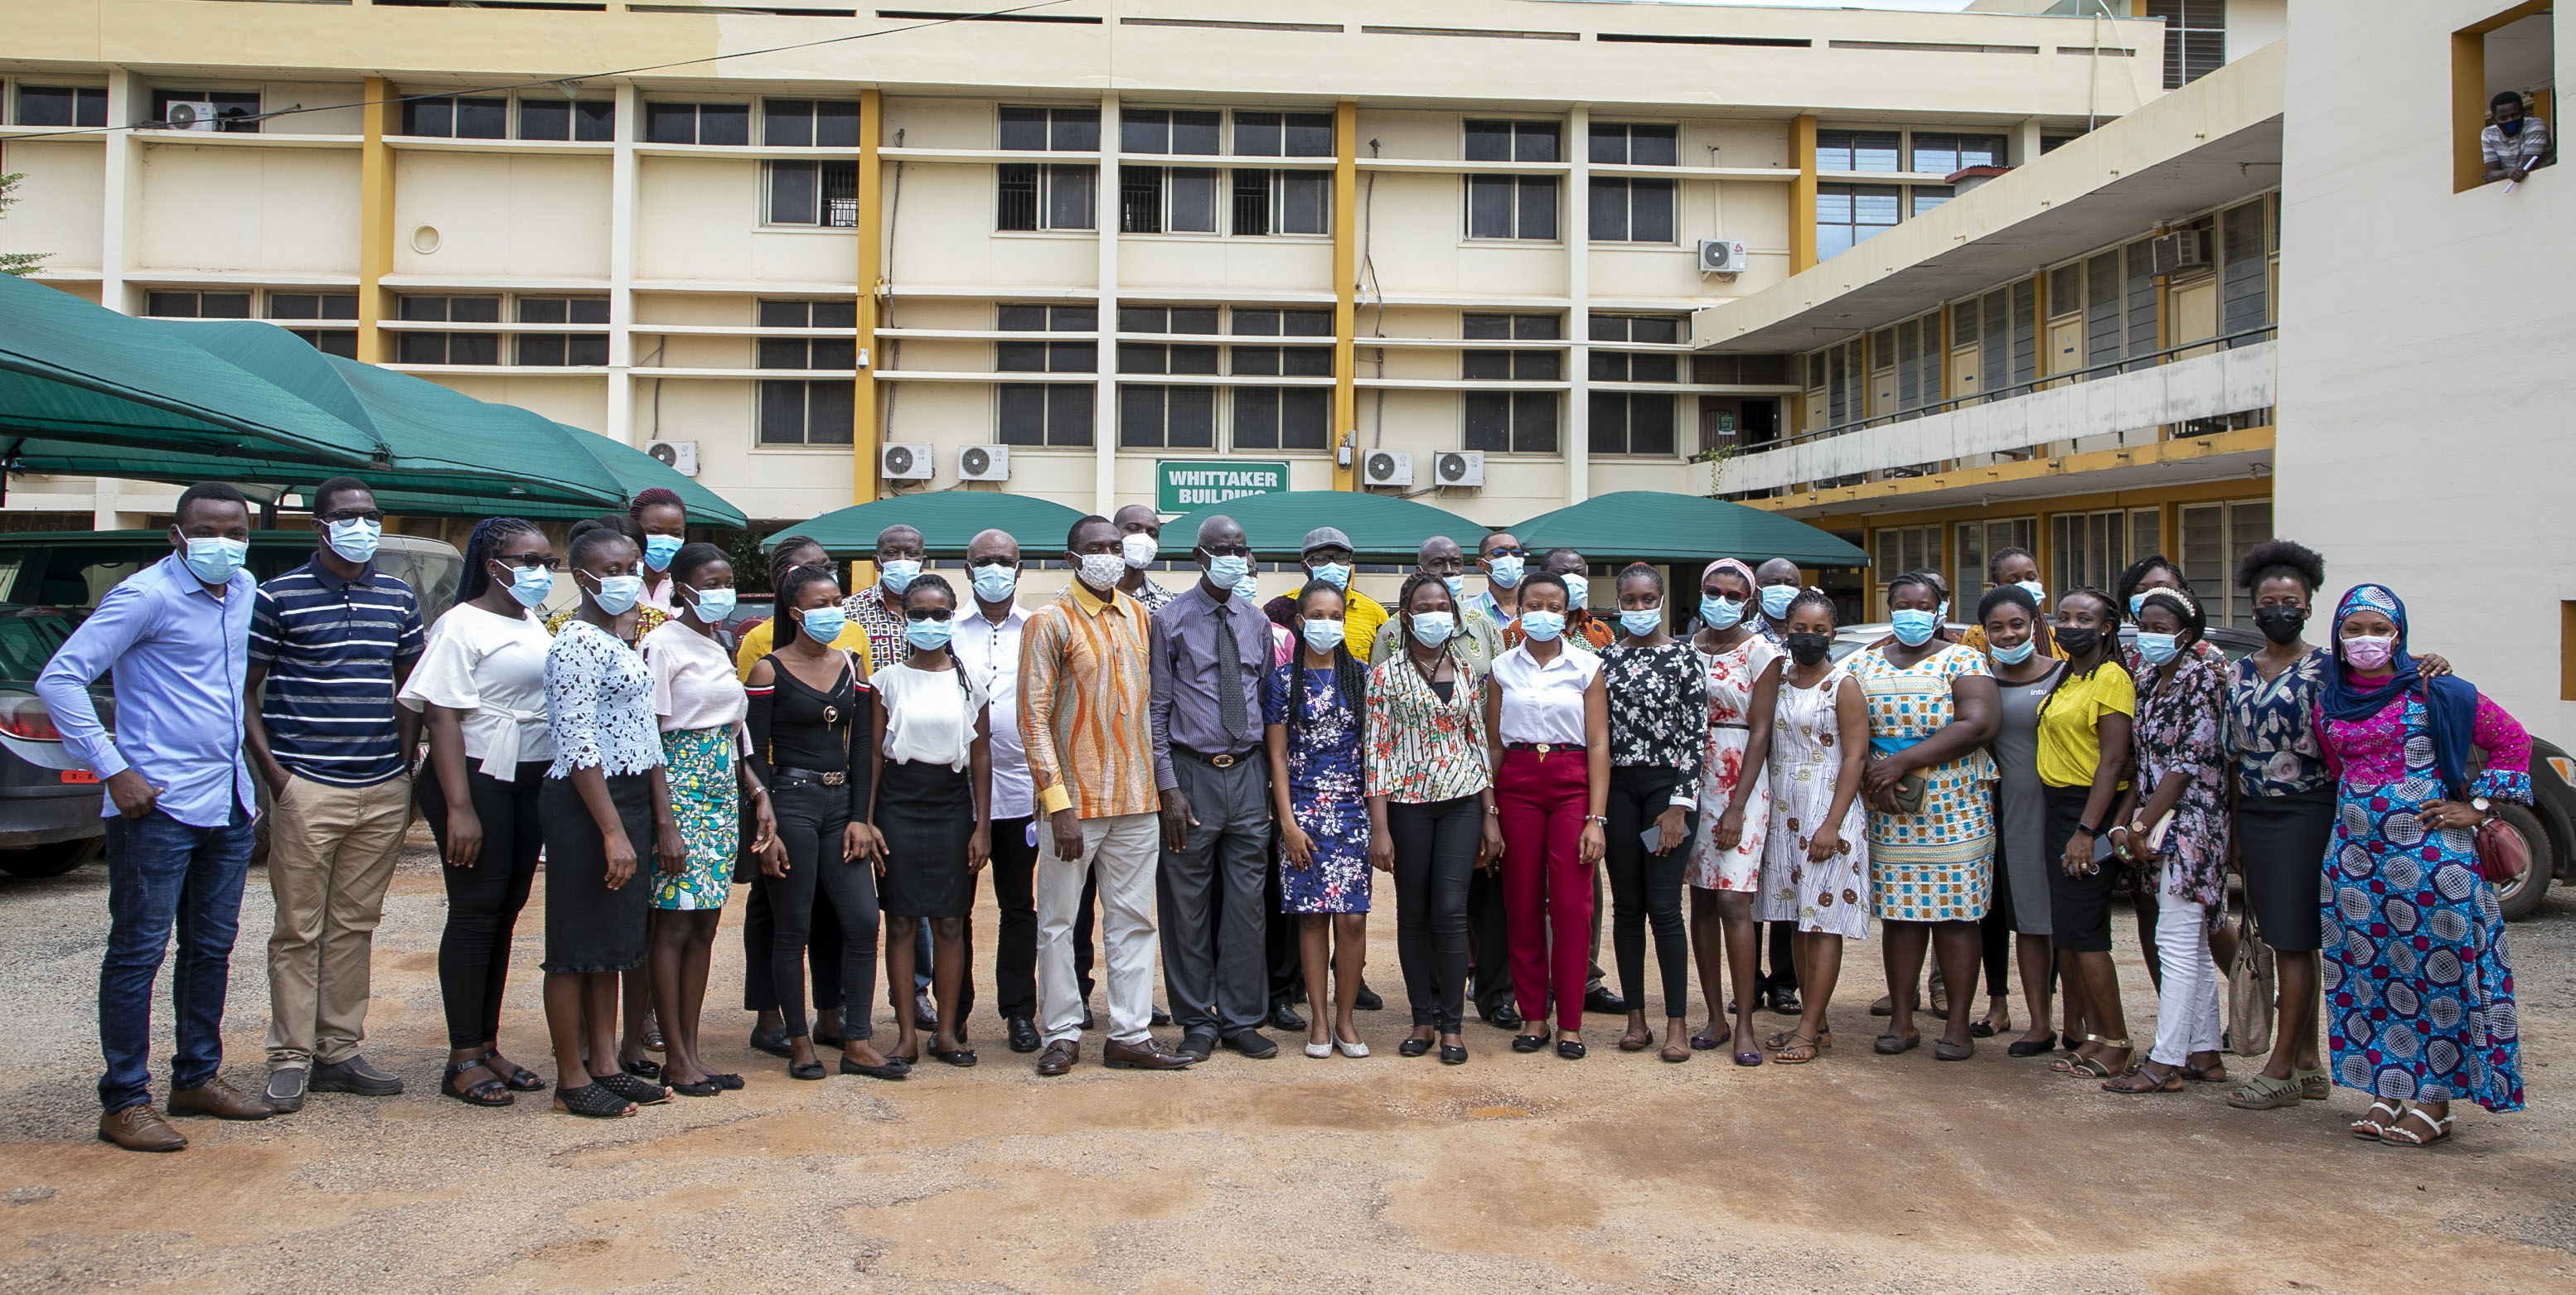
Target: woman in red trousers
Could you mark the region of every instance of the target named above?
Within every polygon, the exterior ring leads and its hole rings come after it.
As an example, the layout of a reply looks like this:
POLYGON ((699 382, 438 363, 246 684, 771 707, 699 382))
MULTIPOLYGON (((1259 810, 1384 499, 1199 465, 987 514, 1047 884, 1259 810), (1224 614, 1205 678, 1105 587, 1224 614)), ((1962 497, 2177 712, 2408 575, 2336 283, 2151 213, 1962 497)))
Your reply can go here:
MULTIPOLYGON (((1486 705, 1486 730, 1495 767, 1510 964, 1521 1016, 1541 1031, 1552 999, 1558 1011, 1556 1052, 1568 1060, 1584 1056, 1580 1030, 1592 930, 1592 873, 1604 857, 1610 759, 1605 688, 1600 657, 1564 638, 1567 587, 1555 572, 1528 575, 1519 592, 1524 642, 1495 659, 1486 705)), ((1534 1053, 1547 1045, 1545 1033, 1515 1035, 1514 1050, 1534 1053)))

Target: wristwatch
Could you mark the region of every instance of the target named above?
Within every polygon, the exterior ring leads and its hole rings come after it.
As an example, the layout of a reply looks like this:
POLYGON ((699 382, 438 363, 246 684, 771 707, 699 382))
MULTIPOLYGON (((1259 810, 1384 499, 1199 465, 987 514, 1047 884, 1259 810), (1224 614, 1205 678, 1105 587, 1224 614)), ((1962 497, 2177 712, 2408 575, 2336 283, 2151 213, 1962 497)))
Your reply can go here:
POLYGON ((2076 829, 2091 837, 2098 837, 2102 834, 2102 830, 2094 825, 2079 821, 2076 825, 2076 829))

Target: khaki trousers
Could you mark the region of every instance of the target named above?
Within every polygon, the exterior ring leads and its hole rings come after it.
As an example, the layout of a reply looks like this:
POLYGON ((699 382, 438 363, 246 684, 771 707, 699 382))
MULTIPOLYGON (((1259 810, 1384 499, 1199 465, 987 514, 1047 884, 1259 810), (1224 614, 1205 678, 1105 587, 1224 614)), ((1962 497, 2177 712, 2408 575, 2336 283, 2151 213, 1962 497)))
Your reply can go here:
POLYGON ((344 787, 293 776, 271 812, 267 870, 277 910, 268 952, 272 1020, 266 1047, 271 1069, 346 1061, 360 1049, 370 991, 372 937, 408 823, 412 797, 411 779, 402 775, 368 787, 344 787))

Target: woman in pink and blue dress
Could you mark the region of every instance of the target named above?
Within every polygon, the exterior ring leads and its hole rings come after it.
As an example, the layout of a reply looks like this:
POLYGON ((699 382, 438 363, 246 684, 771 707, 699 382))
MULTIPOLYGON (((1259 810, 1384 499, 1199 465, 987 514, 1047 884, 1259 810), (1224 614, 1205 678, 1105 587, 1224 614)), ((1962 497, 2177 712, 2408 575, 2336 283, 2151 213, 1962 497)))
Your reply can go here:
POLYGON ((2499 900, 2480 870, 2473 835, 2500 801, 2530 803, 2530 736, 2509 714, 2457 676, 2428 677, 2408 653, 2406 607, 2386 586, 2364 583, 2347 592, 2337 609, 2318 725, 2324 757, 2336 776, 2338 805, 2321 914, 2322 986, 2333 1081, 2373 1096, 2369 1112, 2350 1126, 2354 1136, 2404 1146, 2424 1147, 2451 1135, 2451 1102, 2464 1098, 2491 1112, 2519 1111, 2524 1104, 2513 980, 2499 900))
POLYGON ((1294 625, 1300 640, 1296 657, 1271 671, 1263 695, 1265 735, 1281 844, 1281 912, 1298 920, 1304 975, 1313 1016, 1306 1056, 1327 1058, 1337 1049, 1352 1059, 1370 1055, 1352 1023, 1363 967, 1370 896, 1370 826, 1363 772, 1366 672, 1344 643, 1344 594, 1338 586, 1319 579, 1310 581, 1296 597, 1294 625), (1324 1013, 1329 969, 1335 1012, 1329 1026, 1324 1013))

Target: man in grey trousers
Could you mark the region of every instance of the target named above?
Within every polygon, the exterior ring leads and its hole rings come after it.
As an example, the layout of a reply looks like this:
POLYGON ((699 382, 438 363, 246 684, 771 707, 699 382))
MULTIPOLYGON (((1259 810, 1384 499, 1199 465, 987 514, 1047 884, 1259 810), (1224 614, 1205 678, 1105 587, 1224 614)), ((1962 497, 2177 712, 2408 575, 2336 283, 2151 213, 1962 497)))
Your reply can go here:
POLYGON ((1260 694, 1272 660, 1270 625, 1260 609, 1233 594, 1234 584, 1250 570, 1251 554, 1242 528, 1229 517, 1213 516, 1199 527, 1194 553, 1202 578, 1154 613, 1151 634, 1151 722, 1163 831, 1158 897, 1164 966, 1171 1012, 1185 1032, 1178 1051, 1203 1061, 1222 1043, 1247 1057, 1266 1060, 1278 1047, 1258 1030, 1270 1010, 1265 956, 1267 847, 1271 816, 1260 694))

